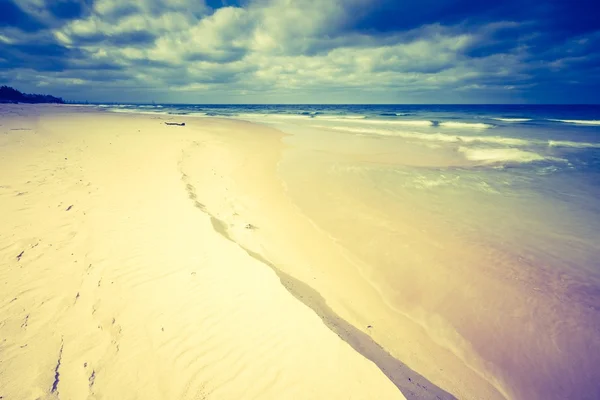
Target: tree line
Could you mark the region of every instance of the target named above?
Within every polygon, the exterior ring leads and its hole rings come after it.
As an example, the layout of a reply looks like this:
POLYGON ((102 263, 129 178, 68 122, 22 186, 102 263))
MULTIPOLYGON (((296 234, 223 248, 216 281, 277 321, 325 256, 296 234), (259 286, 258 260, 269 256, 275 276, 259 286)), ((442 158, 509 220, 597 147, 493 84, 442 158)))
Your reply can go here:
POLYGON ((59 103, 61 104, 65 102, 62 98, 49 95, 37 94, 31 94, 23 93, 18 90, 8 86, 0 86, 0 103, 59 103))

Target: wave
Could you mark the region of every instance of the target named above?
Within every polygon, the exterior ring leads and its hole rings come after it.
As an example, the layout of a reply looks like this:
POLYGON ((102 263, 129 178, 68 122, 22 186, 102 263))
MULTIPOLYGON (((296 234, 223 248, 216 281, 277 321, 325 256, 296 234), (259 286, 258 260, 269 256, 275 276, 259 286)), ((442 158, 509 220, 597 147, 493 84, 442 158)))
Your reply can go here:
POLYGON ((97 104, 94 106, 101 108, 114 108, 123 109, 127 108, 129 109, 133 109, 136 107, 135 106, 128 104, 97 104))
POLYGON ((492 128, 495 126, 491 124, 480 123, 460 122, 451 121, 447 121, 445 122, 441 122, 437 124, 441 127, 450 128, 457 128, 484 129, 492 128))
POLYGON ((311 119, 315 117, 311 115, 293 114, 267 114, 264 116, 268 118, 283 119, 289 119, 296 120, 300 119, 302 120, 311 119))
POLYGON ((110 112, 119 113, 139 114, 160 115, 169 115, 169 113, 165 111, 153 111, 141 109, 133 108, 108 108, 106 109, 110 112))
POLYGON ((213 113, 200 112, 182 111, 170 111, 163 109, 141 108, 137 107, 133 108, 129 107, 128 108, 122 107, 112 108, 106 107, 107 111, 115 113, 136 114, 155 115, 159 115, 179 117, 223 117, 228 115, 223 114, 213 113))
POLYGON ((600 148, 600 143, 575 142, 571 141, 561 141, 549 140, 548 142, 548 146, 553 147, 561 147, 582 148, 600 148))
POLYGON ((302 113, 296 114, 287 114, 265 113, 241 113, 237 114, 227 114, 228 116, 237 118, 254 119, 276 119, 299 120, 311 120, 319 116, 315 114, 302 113))
POLYGON ((505 163, 529 163, 539 161, 547 161, 551 160, 564 162, 565 160, 552 157, 547 157, 534 152, 511 148, 501 149, 476 149, 464 147, 459 147, 459 152, 463 153, 466 158, 471 161, 481 162, 486 164, 505 163))
POLYGON ((515 122, 515 123, 532 121, 532 119, 530 118, 491 118, 498 121, 507 122, 515 122))
POLYGON ((239 114, 231 115, 237 118, 256 118, 263 117, 261 118, 268 117, 268 114, 260 113, 237 113, 239 114))
POLYGON ((354 121, 359 120, 363 120, 367 117, 364 115, 349 115, 335 116, 331 115, 329 116, 325 115, 321 115, 316 117, 316 118, 321 120, 336 121, 346 121, 350 120, 354 121))
POLYGON ((320 128, 331 129, 339 131, 345 131, 354 133, 379 135, 400 137, 408 139, 417 140, 451 143, 479 143, 498 144, 516 146, 524 146, 532 144, 527 140, 507 137, 495 136, 468 136, 450 135, 443 133, 424 133, 404 131, 376 129, 370 128, 357 128, 338 126, 331 126, 313 125, 313 127, 320 128))
POLYGON ((197 113, 190 113, 189 115, 201 116, 212 117, 217 117, 221 118, 232 117, 233 115, 228 113, 218 112, 199 112, 197 113))
POLYGON ((572 120, 552 119, 548 119, 551 121, 566 123, 580 125, 600 125, 600 120, 572 120))
POLYGON ((395 125, 408 126, 427 126, 429 127, 434 125, 434 121, 424 120, 365 120, 369 123, 380 124, 395 125))
POLYGON ((337 117, 317 117, 316 120, 323 120, 335 122, 349 122, 362 124, 381 125, 389 125, 412 126, 425 126, 429 127, 434 125, 433 121, 425 120, 385 120, 371 119, 367 119, 363 116, 359 118, 337 117))
POLYGON ((214 114, 216 113, 211 114, 207 112, 171 112, 167 113, 170 115, 174 115, 190 117, 202 117, 217 116, 221 117, 224 115, 214 114))

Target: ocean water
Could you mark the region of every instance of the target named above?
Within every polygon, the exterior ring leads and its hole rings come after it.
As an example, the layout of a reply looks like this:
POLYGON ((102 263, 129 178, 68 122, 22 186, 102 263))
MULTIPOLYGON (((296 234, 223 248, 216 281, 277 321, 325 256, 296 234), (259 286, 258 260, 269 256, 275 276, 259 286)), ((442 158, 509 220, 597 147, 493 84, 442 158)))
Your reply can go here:
POLYGON ((289 195, 306 216, 361 260, 365 275, 379 289, 386 302, 427 329, 434 336, 497 383, 508 396, 521 399, 600 399, 600 106, 440 105, 230 105, 99 105, 113 112, 140 112, 176 116, 235 118, 268 125, 289 133, 278 171, 289 195))

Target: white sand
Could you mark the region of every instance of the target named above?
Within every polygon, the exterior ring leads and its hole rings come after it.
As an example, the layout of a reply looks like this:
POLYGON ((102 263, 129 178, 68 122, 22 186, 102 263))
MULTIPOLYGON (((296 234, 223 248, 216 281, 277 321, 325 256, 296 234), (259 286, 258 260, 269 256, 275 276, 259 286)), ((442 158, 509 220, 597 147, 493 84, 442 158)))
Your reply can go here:
POLYGON ((291 295, 282 285, 274 271, 216 232, 209 216, 202 211, 195 188, 182 180, 182 154, 195 141, 212 140, 227 131, 249 129, 249 124, 202 119, 193 126, 169 127, 150 116, 117 115, 70 107, 2 105, 0 113, 0 399, 58 398, 63 399, 318 399, 404 399, 397 387, 372 363, 333 333, 312 310, 291 295))

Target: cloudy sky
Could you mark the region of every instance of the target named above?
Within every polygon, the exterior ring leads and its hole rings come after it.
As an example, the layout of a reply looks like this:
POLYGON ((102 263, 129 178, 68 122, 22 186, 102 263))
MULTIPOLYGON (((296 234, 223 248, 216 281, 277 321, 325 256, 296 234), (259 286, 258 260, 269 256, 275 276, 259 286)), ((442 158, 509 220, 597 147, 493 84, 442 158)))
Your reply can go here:
POLYGON ((78 101, 240 103, 600 103, 600 0, 591 0, 157 0, 0 0, 0 82, 24 91, 49 93, 78 101))

